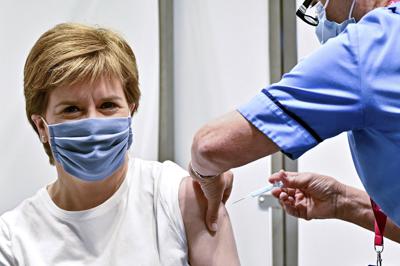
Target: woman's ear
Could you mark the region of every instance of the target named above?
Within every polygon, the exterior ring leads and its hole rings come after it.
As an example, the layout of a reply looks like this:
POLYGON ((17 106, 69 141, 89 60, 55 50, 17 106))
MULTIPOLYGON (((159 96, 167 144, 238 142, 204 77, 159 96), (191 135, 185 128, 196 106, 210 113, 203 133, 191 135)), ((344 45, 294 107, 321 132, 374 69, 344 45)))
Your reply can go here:
POLYGON ((129 103, 130 115, 133 116, 134 111, 135 113, 136 104, 134 103, 130 104, 129 103))
POLYGON ((45 123, 41 115, 34 114, 30 116, 35 125, 38 131, 40 138, 41 142, 44 143, 48 142, 48 136, 46 128, 45 123))

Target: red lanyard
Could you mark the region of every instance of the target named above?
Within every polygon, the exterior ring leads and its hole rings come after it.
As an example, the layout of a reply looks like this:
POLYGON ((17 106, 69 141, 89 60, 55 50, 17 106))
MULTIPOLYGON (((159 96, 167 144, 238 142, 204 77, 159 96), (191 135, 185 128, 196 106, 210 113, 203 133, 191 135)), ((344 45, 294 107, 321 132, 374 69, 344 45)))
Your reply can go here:
POLYGON ((374 213, 375 219, 374 227, 375 231, 374 247, 377 254, 377 265, 380 266, 382 265, 382 261, 381 254, 383 250, 384 246, 383 244, 384 240, 384 232, 386 224, 387 218, 387 217, 382 211, 378 205, 371 199, 371 205, 374 213))
POLYGON ((371 205, 374 213, 375 219, 375 238, 374 242, 375 246, 383 246, 383 239, 384 233, 387 217, 381 210, 379 206, 371 199, 371 205))

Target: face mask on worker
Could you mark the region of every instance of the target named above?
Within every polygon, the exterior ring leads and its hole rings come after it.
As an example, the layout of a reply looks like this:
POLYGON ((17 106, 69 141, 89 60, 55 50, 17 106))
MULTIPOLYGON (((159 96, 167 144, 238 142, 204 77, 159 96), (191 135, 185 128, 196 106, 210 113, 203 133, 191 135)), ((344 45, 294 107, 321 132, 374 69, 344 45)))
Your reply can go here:
POLYGON ((126 117, 110 118, 91 118, 48 125, 42 117, 49 130, 50 144, 55 159, 63 168, 68 173, 73 176, 85 181, 95 181, 102 180, 111 175, 124 163, 127 151, 132 143, 131 116, 126 117))
POLYGON ((347 26, 352 23, 356 23, 355 19, 352 15, 356 0, 353 0, 348 17, 348 19, 340 23, 333 21, 328 20, 326 16, 326 9, 329 3, 329 0, 327 0, 324 6, 320 1, 316 6, 316 11, 319 21, 319 22, 316 28, 316 34, 321 44, 323 44, 329 39, 337 36, 344 31, 347 26))

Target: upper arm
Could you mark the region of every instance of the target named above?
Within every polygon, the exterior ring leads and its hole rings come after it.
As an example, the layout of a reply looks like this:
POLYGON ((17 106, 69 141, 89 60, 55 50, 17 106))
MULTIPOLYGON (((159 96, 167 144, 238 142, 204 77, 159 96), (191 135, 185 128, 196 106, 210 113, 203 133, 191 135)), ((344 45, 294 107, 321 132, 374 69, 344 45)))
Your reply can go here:
POLYGON ((179 192, 179 203, 181 210, 187 238, 189 251, 189 260, 191 265, 205 265, 209 266, 216 265, 240 265, 234 237, 228 214, 223 204, 221 204, 218 216, 218 231, 213 234, 208 231, 204 221, 207 205, 207 201, 203 194, 197 182, 193 181, 192 178, 185 178, 181 184, 179 192))
POLYGON ((7 226, 4 221, 0 218, 0 265, 8 266, 15 265, 15 262, 12 253, 11 240, 11 236, 7 226))
POLYGON ((369 97, 365 96, 366 90, 362 87, 358 47, 358 25, 349 25, 345 32, 330 40, 309 56, 300 62, 277 83, 271 85, 266 88, 247 104, 238 109, 241 114, 275 143, 279 146, 282 151, 293 158, 297 158, 305 152, 324 140, 346 131, 365 128, 365 107, 369 97))

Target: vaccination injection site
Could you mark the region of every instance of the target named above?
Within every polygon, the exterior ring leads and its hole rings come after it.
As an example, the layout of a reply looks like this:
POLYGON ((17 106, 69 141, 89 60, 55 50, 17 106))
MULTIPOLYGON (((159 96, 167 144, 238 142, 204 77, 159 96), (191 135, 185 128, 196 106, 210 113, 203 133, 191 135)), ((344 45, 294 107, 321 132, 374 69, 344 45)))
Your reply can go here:
POLYGON ((0 0, 0 71, 4 98, 1 128, 0 207, 0 266, 337 266, 400 266, 400 63, 400 0, 86 0, 52 1, 0 0))

